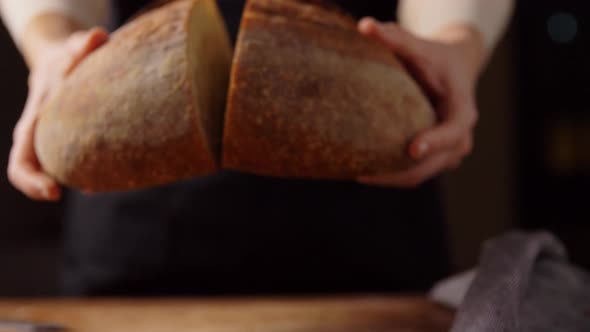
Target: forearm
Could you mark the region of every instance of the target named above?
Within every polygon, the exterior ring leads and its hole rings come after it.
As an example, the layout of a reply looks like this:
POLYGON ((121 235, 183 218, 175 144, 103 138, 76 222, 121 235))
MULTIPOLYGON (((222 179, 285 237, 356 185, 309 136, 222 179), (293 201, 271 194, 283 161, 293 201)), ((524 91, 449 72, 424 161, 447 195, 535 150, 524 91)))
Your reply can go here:
POLYGON ((30 68, 33 68, 38 61, 38 59, 44 52, 44 50, 56 43, 62 42, 75 32, 83 28, 80 23, 69 17, 59 13, 46 13, 32 18, 19 38, 19 45, 24 58, 30 68))
POLYGON ((93 27, 106 25, 111 12, 109 0, 0 0, 0 13, 5 24, 16 43, 26 56, 30 58, 30 46, 24 46, 32 41, 41 43, 46 38, 50 40, 70 33, 78 29, 85 29, 93 27))
POLYGON ((471 44, 467 49, 473 48, 472 52, 482 59, 478 62, 483 63, 492 51, 503 33, 513 10, 514 0, 401 0, 399 9, 400 17, 400 22, 406 29, 423 38, 434 39, 471 44))

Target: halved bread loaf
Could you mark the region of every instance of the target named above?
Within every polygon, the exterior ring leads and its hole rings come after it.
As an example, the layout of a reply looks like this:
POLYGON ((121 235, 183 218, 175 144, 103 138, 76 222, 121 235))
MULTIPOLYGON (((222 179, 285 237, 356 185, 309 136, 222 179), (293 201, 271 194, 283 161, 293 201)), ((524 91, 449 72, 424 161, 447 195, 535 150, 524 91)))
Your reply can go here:
POLYGON ((36 152, 45 171, 67 186, 94 192, 138 189, 211 173, 219 168, 220 140, 232 52, 225 25, 214 0, 184 0, 171 3, 142 15, 113 33, 109 42, 85 59, 65 81, 46 103, 37 125, 35 138, 36 152))
POLYGON ((231 61, 231 47, 224 23, 214 0, 179 0, 141 15, 114 33, 110 41, 83 61, 45 105, 38 123, 35 139, 37 154, 45 171, 67 186, 94 192, 139 189, 215 172, 219 167, 219 155, 223 155, 222 167, 259 174, 281 177, 344 179, 399 170, 413 164, 406 154, 407 143, 418 132, 433 125, 436 120, 429 103, 416 84, 390 52, 383 46, 360 35, 353 19, 323 0, 250 0, 245 10, 232 71, 224 134, 222 130, 231 61))
POLYGON ((412 164, 406 152, 407 143, 420 131, 430 127, 435 123, 435 115, 427 99, 416 84, 386 47, 357 33, 355 20, 323 1, 301 0, 250 0, 244 13, 234 58, 224 133, 222 167, 265 175, 285 177, 347 179, 362 175, 386 173, 406 168, 412 164))

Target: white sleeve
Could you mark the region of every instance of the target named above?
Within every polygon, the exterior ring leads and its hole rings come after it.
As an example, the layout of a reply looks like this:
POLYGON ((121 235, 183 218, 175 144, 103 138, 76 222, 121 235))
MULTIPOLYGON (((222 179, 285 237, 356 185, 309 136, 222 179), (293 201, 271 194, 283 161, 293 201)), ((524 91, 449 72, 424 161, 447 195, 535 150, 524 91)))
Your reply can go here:
POLYGON ((485 44, 488 50, 494 47, 503 33, 510 18, 514 5, 514 0, 401 0, 399 6, 399 12, 400 24, 417 35, 424 37, 432 36, 438 30, 452 24, 459 23, 463 23, 470 24, 480 32, 484 38, 485 44))
POLYGON ((106 25, 111 13, 110 0, 0 0, 0 13, 5 24, 14 39, 18 44, 28 23, 35 17, 41 14, 50 13, 61 13, 73 19, 85 27, 102 26, 106 25))

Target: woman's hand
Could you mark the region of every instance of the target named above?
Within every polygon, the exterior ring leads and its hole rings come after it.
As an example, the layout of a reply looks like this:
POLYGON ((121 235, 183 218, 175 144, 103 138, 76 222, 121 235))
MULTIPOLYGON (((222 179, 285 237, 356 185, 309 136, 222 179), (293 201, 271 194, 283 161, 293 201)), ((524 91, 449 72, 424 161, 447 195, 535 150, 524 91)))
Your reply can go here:
POLYGON ((108 39, 108 33, 102 29, 96 28, 88 31, 80 31, 68 34, 62 38, 56 38, 46 39, 36 35, 25 50, 25 55, 30 68, 28 96, 24 110, 13 131, 13 144, 10 154, 7 173, 10 181, 14 186, 30 198, 38 200, 58 200, 60 196, 60 187, 50 176, 44 173, 36 155, 34 145, 34 132, 40 109, 44 101, 68 74, 88 55, 108 39))
POLYGON ((477 32, 469 27, 460 25, 449 27, 430 39, 422 39, 413 35, 395 23, 380 23, 369 17, 359 21, 359 32, 384 44, 399 57, 433 102, 438 118, 438 124, 433 128, 418 134, 409 145, 408 152, 409 156, 418 161, 416 166, 398 173, 358 178, 359 182, 367 184, 400 187, 414 187, 445 171, 457 168, 465 157, 471 152, 473 144, 473 131, 478 115, 475 99, 475 88, 483 62, 484 54, 483 42, 477 32))

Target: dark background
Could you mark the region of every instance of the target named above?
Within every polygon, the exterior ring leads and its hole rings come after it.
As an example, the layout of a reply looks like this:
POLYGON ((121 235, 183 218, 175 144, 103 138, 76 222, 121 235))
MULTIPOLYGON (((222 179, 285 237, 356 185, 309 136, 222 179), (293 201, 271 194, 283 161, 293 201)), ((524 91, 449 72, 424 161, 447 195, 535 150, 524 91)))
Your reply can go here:
POLYGON ((518 220, 524 227, 531 228, 543 227, 551 230, 565 241, 574 261, 590 268, 590 218, 588 192, 590 169, 590 117, 587 100, 589 92, 590 60, 588 49, 590 45, 590 2, 569 0, 571 1, 539 1, 534 3, 521 1, 519 15, 516 22, 518 46, 516 56, 519 100, 517 113, 518 177, 519 201, 518 220))
MULTIPOLYGON (((473 266, 476 262, 481 243, 486 239, 515 227, 530 229, 548 229, 564 240, 574 262, 590 269, 590 229, 587 193, 590 169, 590 114, 585 100, 590 93, 590 57, 586 47, 590 44, 588 27, 590 10, 586 1, 518 1, 518 9, 508 32, 498 48, 481 82, 479 91, 480 123, 476 131, 476 149, 459 170, 445 177, 445 192, 454 262, 457 271, 473 266)), ((11 187, 3 171, 0 177, 0 296, 54 295, 60 259, 60 205, 31 202, 11 187)), ((26 68, 5 30, 0 30, 0 88, 3 105, 0 115, 0 167, 5 170, 11 141, 12 129, 22 109, 26 96, 26 68)))
POLYGON ((27 88, 27 69, 18 52, 5 30, 1 28, 0 33, 0 85, 2 105, 0 113, 0 163, 2 171, 0 175, 0 295, 50 294, 55 290, 57 264, 59 263, 58 255, 60 205, 33 202, 12 188, 8 181, 5 171, 12 139, 12 130, 20 114, 26 98, 27 88))

